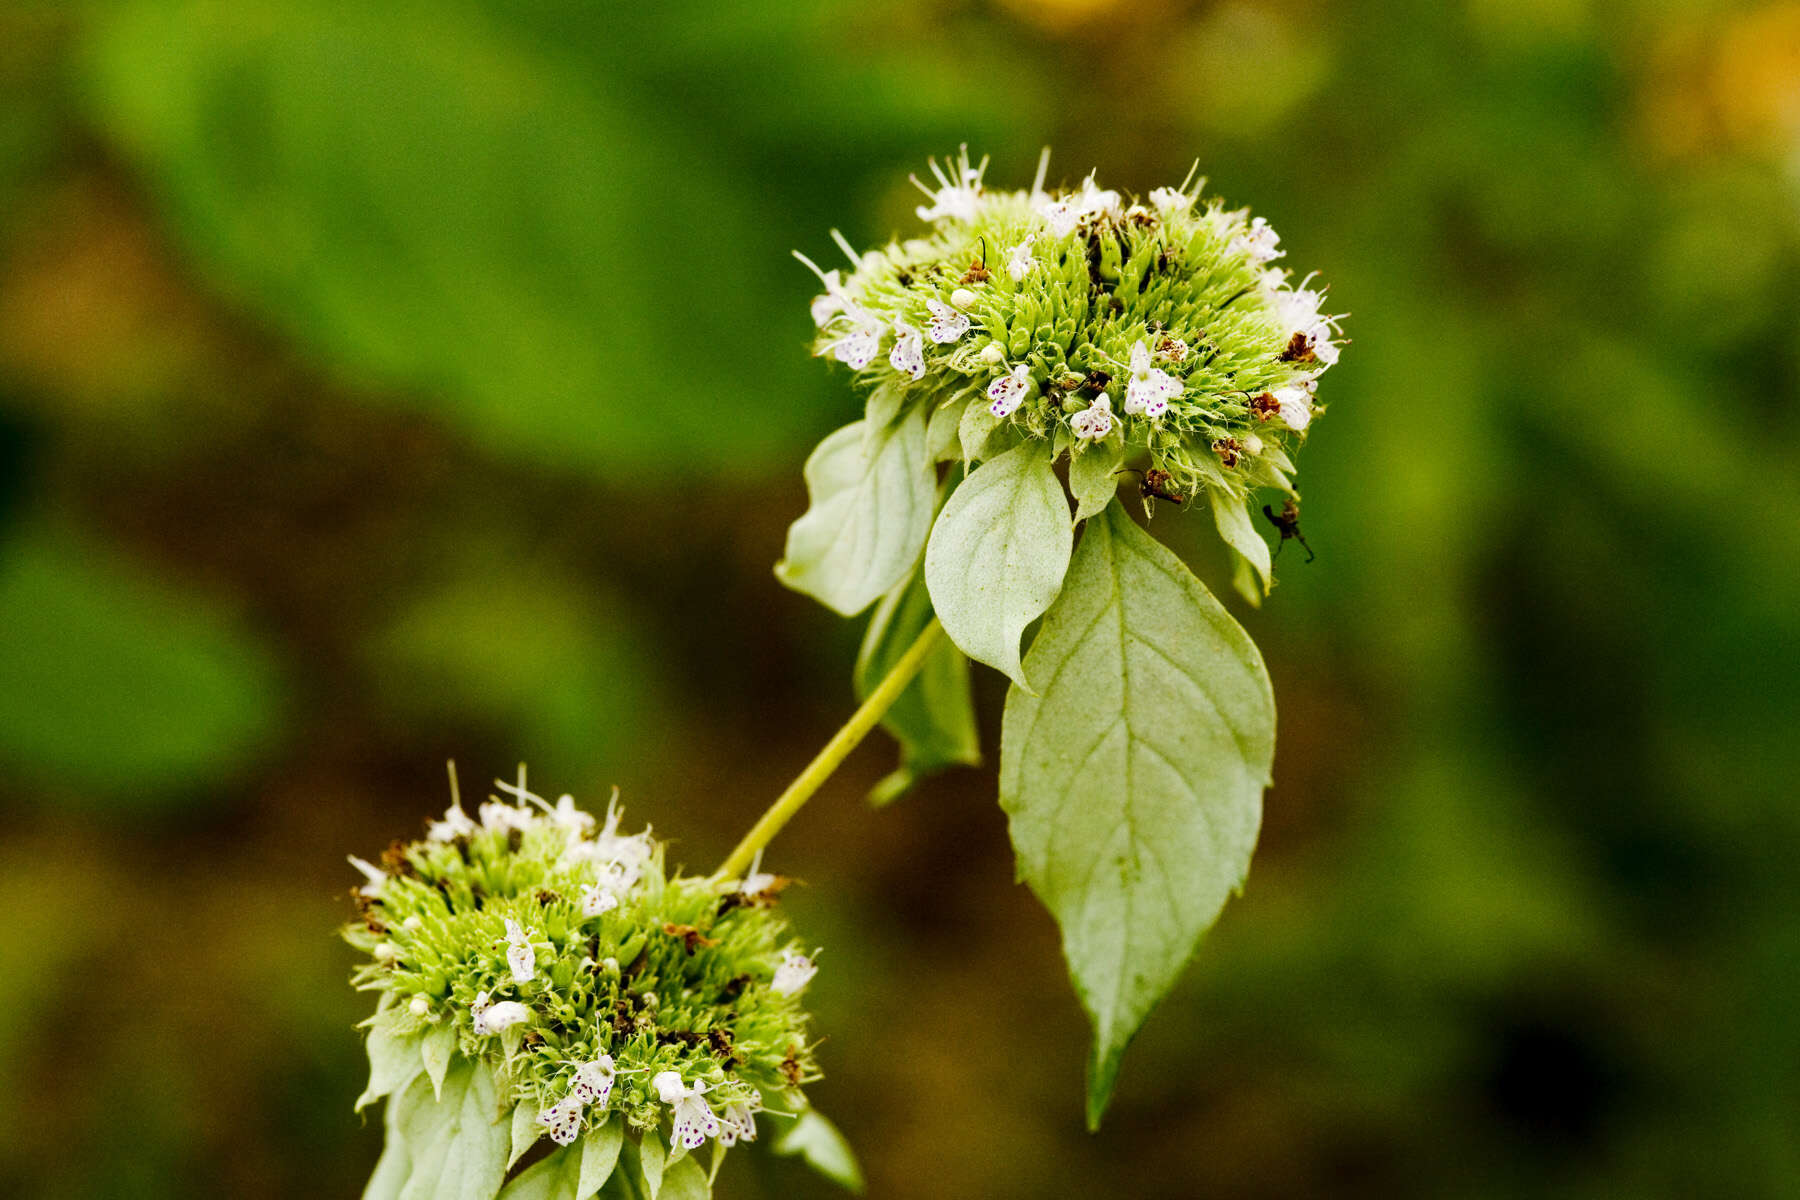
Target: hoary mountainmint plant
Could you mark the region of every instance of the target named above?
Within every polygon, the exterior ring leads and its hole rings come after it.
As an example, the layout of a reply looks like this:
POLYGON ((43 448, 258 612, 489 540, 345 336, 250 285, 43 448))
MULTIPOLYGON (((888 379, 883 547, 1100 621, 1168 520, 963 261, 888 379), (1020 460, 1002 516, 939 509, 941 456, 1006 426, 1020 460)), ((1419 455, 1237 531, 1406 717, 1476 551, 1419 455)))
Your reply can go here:
POLYGON ((807 1105, 802 1087, 817 1075, 802 996, 817 967, 774 909, 786 880, 754 869, 731 881, 669 873, 661 844, 648 833, 623 834, 616 802, 602 825, 565 795, 553 806, 528 791, 522 777, 470 817, 457 801, 419 842, 393 844, 375 864, 351 858, 367 880, 356 892, 361 918, 346 930, 347 941, 371 956, 354 981, 380 998, 367 1026, 371 1079, 356 1107, 387 1097, 384 1152, 364 1195, 371 1200, 584 1200, 595 1195, 687 1199, 706 1195, 725 1149, 757 1138, 758 1113, 782 1123, 781 1152, 797 1153, 846 1186, 860 1187, 857 1165, 833 1126, 807 1105), (711 1144, 707 1169, 690 1156, 711 1144))
POLYGON ((934 770, 980 761, 969 660, 1010 677, 1000 737, 1000 793, 1022 877, 1058 920, 1073 981, 1095 1028, 1086 1102, 1090 1127, 1105 1112, 1126 1046, 1247 875, 1274 753, 1274 704, 1258 649, 1204 585, 1128 513, 1119 488, 1184 509, 1205 505, 1236 563, 1234 585, 1254 604, 1271 586, 1272 555, 1249 515, 1258 490, 1284 494, 1280 536, 1298 533, 1290 451, 1315 417, 1317 379, 1338 357, 1336 318, 1322 313, 1323 295, 1274 265, 1280 240, 1265 222, 1201 197, 1199 184, 1157 189, 1135 204, 1087 179, 1076 191, 1046 191, 1047 156, 1030 191, 991 192, 965 152, 924 185, 926 234, 859 255, 839 236, 851 270, 820 270, 817 352, 845 364, 868 394, 862 418, 827 436, 805 464, 811 506, 791 527, 778 577, 848 617, 872 609, 854 672, 858 709, 709 877, 672 872, 651 833, 623 834, 616 799, 601 822, 564 795, 554 805, 528 791, 523 773, 468 816, 458 799, 423 835, 365 863, 348 941, 370 956, 354 980, 380 997, 367 1026, 371 1079, 358 1108, 386 1097, 385 1150, 364 1195, 370 1200, 563 1200, 706 1197, 725 1150, 771 1127, 777 1144, 852 1189, 861 1181, 849 1147, 803 1093, 817 1074, 803 995, 817 967, 778 912, 784 879, 760 870, 766 845, 878 723, 898 740, 901 762, 871 798, 890 802, 934 770))
MULTIPOLYGON (((1075 191, 1046 191, 1047 153, 1029 191, 990 191, 965 151, 923 184, 925 234, 860 254, 834 232, 850 268, 825 270, 800 255, 825 287, 812 306, 818 353, 844 364, 867 394, 863 418, 828 435, 805 464, 811 506, 791 527, 778 578, 849 617, 874 606, 855 673, 864 708, 815 765, 827 771, 877 719, 899 740, 902 763, 873 796, 885 802, 937 768, 980 761, 967 660, 995 667, 1011 679, 1000 736, 1000 803, 1008 815, 1019 873, 1057 918, 1072 978, 1096 1029, 1088 1076, 1088 1123, 1097 1124, 1112 1093, 1124 1049, 1247 874, 1275 745, 1273 699, 1259 651, 1206 587, 1128 514, 1118 488, 1130 480, 1148 517, 1158 501, 1207 509, 1233 558, 1235 588, 1258 604, 1272 583, 1272 554, 1250 515, 1258 490, 1284 494, 1281 514, 1263 507, 1284 540, 1298 532, 1291 451, 1315 418, 1318 377, 1339 358, 1337 318, 1323 312, 1324 294, 1277 267, 1279 236, 1262 220, 1202 197, 1200 183, 1158 188, 1137 204, 1087 178, 1075 191)), ((804 775, 726 864, 739 869, 817 785, 804 775)))

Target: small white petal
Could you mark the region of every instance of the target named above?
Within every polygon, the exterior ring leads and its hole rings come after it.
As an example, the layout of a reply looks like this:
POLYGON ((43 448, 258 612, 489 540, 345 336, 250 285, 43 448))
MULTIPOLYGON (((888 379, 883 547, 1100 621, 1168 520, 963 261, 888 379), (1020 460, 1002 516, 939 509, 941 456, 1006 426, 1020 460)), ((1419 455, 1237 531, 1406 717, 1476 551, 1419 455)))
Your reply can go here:
POLYGON ((1112 430, 1113 420, 1110 399, 1104 393, 1095 399, 1089 408, 1075 414, 1071 419, 1071 428, 1075 435, 1086 440, 1098 440, 1107 436, 1112 430))
POLYGON ((784 955, 782 963, 775 970, 770 986, 773 991, 783 995, 790 995, 804 988, 817 973, 817 967, 809 956, 789 952, 784 955))
POLYGON ((955 342, 967 332, 971 325, 970 317, 935 299, 931 299, 926 302, 933 319, 929 322, 928 334, 934 343, 945 344, 955 342))
POLYGON ((547 1128, 551 1140, 561 1146, 567 1146, 573 1143, 579 1135, 582 1119, 582 1102, 570 1096, 538 1114, 537 1123, 547 1128))
POLYGON ((1010 373, 993 380, 986 392, 991 401, 990 412, 996 417, 1005 418, 1015 412, 1029 394, 1030 384, 1030 370, 1026 364, 1017 364, 1010 373))
POLYGON ((916 381, 925 375, 926 367, 922 347, 922 336, 918 330, 906 321, 894 322, 895 344, 889 355, 890 366, 916 381))
POLYGON ((879 335, 872 329, 861 326, 833 345, 832 352, 841 361, 855 370, 862 370, 872 362, 879 349, 879 335))
POLYGON ((360 894, 367 897, 377 897, 388 877, 386 871, 352 854, 347 860, 366 878, 366 883, 357 889, 360 894))

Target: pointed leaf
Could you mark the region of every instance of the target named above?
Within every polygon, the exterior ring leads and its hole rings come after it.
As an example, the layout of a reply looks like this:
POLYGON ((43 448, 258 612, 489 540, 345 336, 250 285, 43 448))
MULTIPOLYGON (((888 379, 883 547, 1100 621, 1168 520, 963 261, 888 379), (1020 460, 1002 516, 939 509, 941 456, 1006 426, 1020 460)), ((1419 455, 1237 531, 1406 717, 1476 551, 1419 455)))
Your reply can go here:
POLYGON ((453 1021, 445 1020, 426 1034, 421 1049, 422 1061, 435 1093, 440 1096, 443 1082, 450 1063, 458 1048, 458 1032, 453 1021))
POLYGON ((861 1193, 866 1184, 860 1166, 849 1144, 835 1125, 816 1110, 808 1109, 800 1113, 794 1124, 781 1135, 774 1145, 774 1152, 781 1155, 799 1155, 820 1174, 852 1192, 861 1193))
POLYGON ((537 1142, 544 1130, 537 1120, 539 1108, 528 1100, 515 1104, 511 1122, 511 1149, 507 1165, 509 1169, 537 1142))
MULTIPOLYGON (((968 659, 945 637, 930 652, 918 675, 882 717, 882 725, 901 744, 901 766, 870 793, 873 802, 886 803, 904 793, 916 779, 949 765, 979 765, 981 754, 974 713, 968 659)), ((933 614, 922 571, 887 595, 873 612, 855 667, 854 679, 857 698, 865 699, 929 624, 933 614)))
POLYGON ((614 1172, 623 1142, 623 1118, 615 1116, 588 1130, 582 1139, 582 1159, 578 1190, 579 1200, 584 1200, 596 1194, 614 1172))
POLYGON ((1207 489, 1217 527, 1221 537, 1241 558, 1254 568, 1260 580, 1261 590, 1265 596, 1272 584, 1272 557, 1268 545, 1256 530, 1244 500, 1214 489, 1207 489))
POLYGON ((928 453, 934 462, 951 462, 960 456, 960 431, 961 419, 968 408, 977 402, 977 398, 967 398, 957 397, 934 407, 929 418, 926 437, 928 453))
POLYGON ((582 1200, 579 1188, 583 1162, 583 1143, 579 1142, 559 1148, 533 1164, 508 1184, 500 1194, 499 1200, 582 1200))
POLYGON ((988 405, 978 396, 969 403, 959 418, 958 439, 962 451, 965 467, 981 459, 983 450, 1000 421, 990 410, 988 405))
POLYGON ((422 1036, 418 1032, 395 1033, 385 1018, 381 1018, 371 1027, 367 1040, 367 1051, 370 1061, 370 1080, 363 1093, 354 1104, 358 1112, 377 1099, 403 1089, 424 1067, 421 1055, 422 1036))
POLYGON ((412 1157, 413 1170, 399 1200, 494 1200, 506 1175, 510 1128, 499 1120, 497 1086, 489 1065, 461 1058, 445 1075, 440 1098, 433 1101, 428 1079, 416 1078, 405 1094, 402 1133, 412 1157))
POLYGON ((638 1167, 650 1200, 657 1200, 666 1167, 667 1149, 660 1140, 657 1131, 653 1129, 646 1132, 638 1147, 638 1167))
POLYGON ((1109 439, 1072 453, 1069 466, 1069 489, 1077 504, 1074 521, 1083 522, 1101 511, 1115 498, 1118 482, 1116 473, 1122 464, 1123 444, 1109 439))
POLYGON ((1275 708, 1261 657, 1248 637, 1183 564, 1114 505, 1086 525, 1066 586, 1047 616, 1025 664, 1043 693, 1010 690, 1004 716, 1000 783, 1021 874, 1057 918, 1073 980, 1096 1030, 1089 1070, 1088 1119, 1096 1126, 1112 1091, 1124 1049, 1149 1012, 1180 974, 1200 938, 1247 873, 1273 757, 1275 708))
POLYGON ((925 406, 917 405, 897 422, 880 432, 868 432, 864 421, 847 426, 826 437, 807 460, 804 473, 812 506, 789 529, 785 555, 775 574, 785 585, 813 596, 843 615, 855 615, 902 581, 912 567, 930 529, 936 494, 936 472, 925 450, 925 406))
POLYGON ((1067 500, 1051 466, 1047 444, 1031 440, 982 464, 954 491, 934 525, 926 551, 925 574, 932 603, 951 640, 968 656, 997 668, 1024 686, 1018 644, 1025 628, 1044 612, 1057 595, 1069 562, 1072 534, 1067 500))

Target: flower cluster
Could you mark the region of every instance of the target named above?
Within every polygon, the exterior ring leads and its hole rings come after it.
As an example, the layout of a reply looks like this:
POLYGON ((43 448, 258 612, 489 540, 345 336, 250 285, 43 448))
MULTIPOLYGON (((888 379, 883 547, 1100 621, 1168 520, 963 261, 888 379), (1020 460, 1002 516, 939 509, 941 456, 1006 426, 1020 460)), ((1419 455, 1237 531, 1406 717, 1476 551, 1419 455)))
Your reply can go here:
POLYGON ((980 403, 995 422, 1079 453, 1100 442, 1148 456, 1144 465, 1183 490, 1210 487, 1239 498, 1258 485, 1290 489, 1287 446, 1315 416, 1318 378, 1340 356, 1338 318, 1324 312, 1325 294, 1278 267, 1280 237, 1264 220, 1201 198, 1202 181, 1154 189, 1142 203, 1088 180, 1071 192, 1045 190, 1046 158, 1030 191, 987 191, 984 160, 971 165, 966 150, 947 166, 932 165, 936 184, 914 180, 930 200, 917 214, 934 227, 925 235, 860 254, 839 238, 852 270, 823 270, 801 255, 825 287, 811 308, 819 332, 815 351, 845 363, 872 385, 903 389, 910 402, 960 412, 980 403))
POLYGON ((396 843, 375 863, 351 859, 365 880, 355 893, 360 915, 345 937, 371 957, 354 975, 359 987, 381 993, 379 1012, 371 1021, 371 1059, 378 1075, 392 1045, 438 1045, 493 1069, 503 1103, 523 1110, 514 1123, 566 1146, 616 1113, 642 1139, 659 1138, 666 1118, 671 1153, 678 1155, 712 1138, 725 1147, 756 1137, 755 1114, 766 1108, 793 1113, 805 1106, 800 1086, 816 1075, 799 995, 815 970, 809 956, 789 939, 775 905, 786 880, 757 870, 741 881, 688 877, 665 871, 663 846, 648 833, 625 834, 616 800, 601 823, 566 796, 553 805, 527 791, 522 777, 469 816, 457 802, 416 843, 396 843))

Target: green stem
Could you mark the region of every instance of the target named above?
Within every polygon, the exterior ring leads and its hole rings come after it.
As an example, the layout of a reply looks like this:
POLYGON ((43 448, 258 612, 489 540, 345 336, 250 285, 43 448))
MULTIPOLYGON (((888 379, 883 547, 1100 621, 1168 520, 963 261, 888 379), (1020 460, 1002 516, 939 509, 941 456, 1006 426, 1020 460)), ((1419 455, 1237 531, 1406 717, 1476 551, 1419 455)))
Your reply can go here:
POLYGON ((719 868, 718 876, 731 879, 743 875, 758 851, 762 850, 834 772, 877 723, 917 674, 943 631, 935 616, 851 717, 757 821, 719 868))

